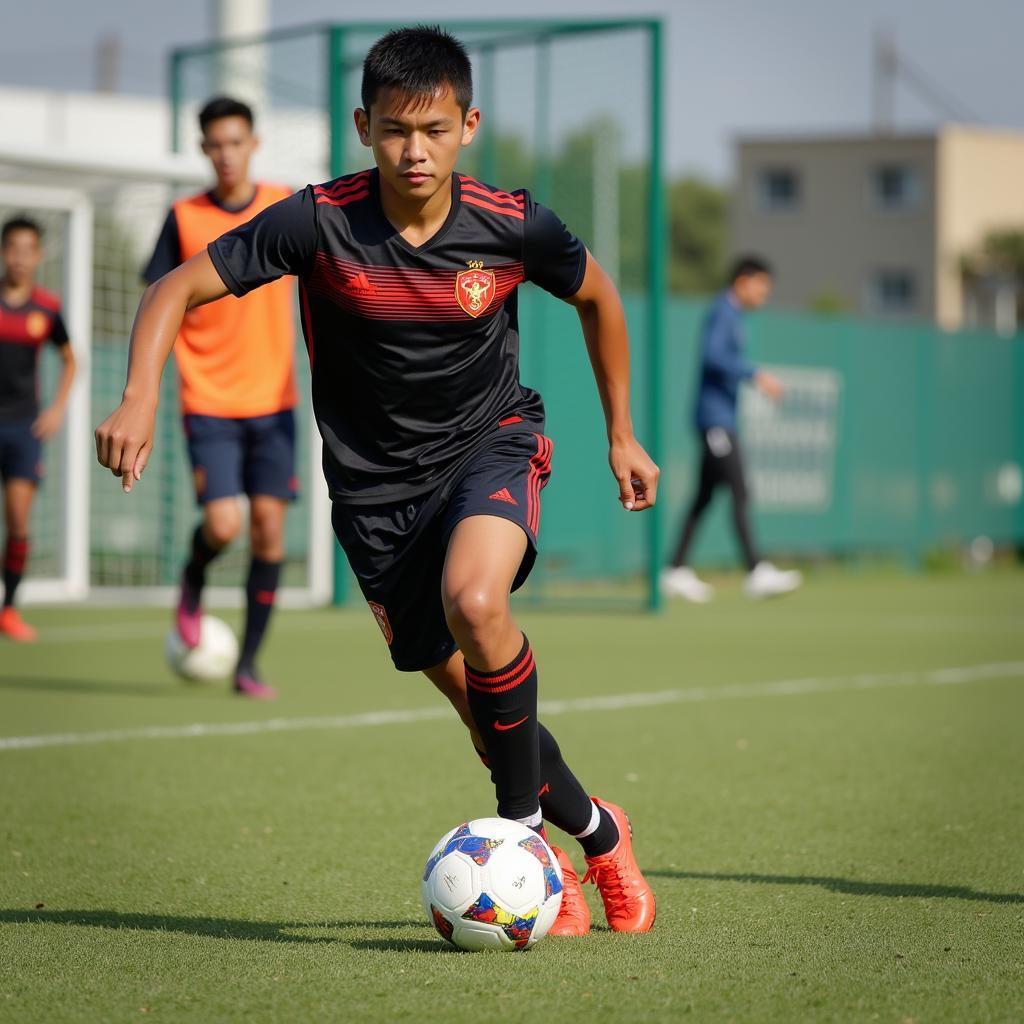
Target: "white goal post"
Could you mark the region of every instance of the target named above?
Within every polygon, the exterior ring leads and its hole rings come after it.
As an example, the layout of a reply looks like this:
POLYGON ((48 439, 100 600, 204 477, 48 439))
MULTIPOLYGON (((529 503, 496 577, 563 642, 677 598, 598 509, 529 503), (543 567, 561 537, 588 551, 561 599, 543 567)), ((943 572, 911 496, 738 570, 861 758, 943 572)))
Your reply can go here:
MULTIPOLYGON (((210 185, 206 162, 170 153, 158 160, 98 160, 86 153, 57 153, 0 145, 0 216, 25 213, 44 224, 47 255, 40 283, 59 294, 79 369, 62 434, 49 445, 47 459, 53 471, 40 490, 33 512, 32 535, 40 537, 21 592, 26 602, 91 601, 138 604, 171 602, 192 527, 200 515, 194 506, 177 405, 177 373, 171 364, 165 373, 156 450, 140 486, 127 497, 95 461, 94 424, 114 408, 123 385, 130 325, 143 286, 140 275, 170 203, 178 196, 210 185)), ((300 390, 298 454, 301 495, 289 516, 282 604, 307 606, 328 603, 332 594, 334 545, 329 503, 321 469, 321 441, 309 408, 308 371, 297 327, 296 367, 300 390)), ((211 605, 241 604, 246 544, 242 538, 214 565, 207 599, 211 605)), ((258 177, 300 185, 293 168, 281 176, 260 167, 258 177)))
POLYGON ((31 212, 46 211, 66 220, 58 293, 62 296, 63 313, 77 365, 77 378, 69 395, 63 435, 64 452, 59 479, 47 481, 43 486, 56 487, 66 499, 55 501, 54 563, 50 574, 25 580, 20 593, 26 602, 80 600, 87 596, 89 585, 89 527, 87 515, 76 514, 76 510, 88 509, 90 484, 87 459, 95 454, 91 441, 89 386, 91 345, 92 241, 92 207, 85 193, 66 188, 2 183, 0 187, 0 209, 31 212))

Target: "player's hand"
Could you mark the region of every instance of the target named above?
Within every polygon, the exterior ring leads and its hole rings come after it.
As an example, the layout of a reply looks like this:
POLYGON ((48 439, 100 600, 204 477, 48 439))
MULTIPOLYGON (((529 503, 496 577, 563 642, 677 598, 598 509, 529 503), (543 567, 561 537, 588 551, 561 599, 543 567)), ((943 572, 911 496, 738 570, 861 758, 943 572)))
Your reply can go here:
POLYGON ((660 470, 643 448, 633 437, 626 440, 612 442, 609 453, 609 466, 619 485, 619 500, 626 511, 642 511, 655 505, 660 470))
POLYGON ((110 469, 113 475, 121 477, 123 490, 128 494, 141 476, 152 450, 156 408, 156 401, 150 402, 125 399, 118 408, 96 428, 95 435, 97 458, 100 464, 110 469))
POLYGON ((755 386, 772 401, 779 401, 783 396, 785 389, 780 379, 767 371, 759 370, 756 374, 754 380, 755 386))
POLYGON ((51 406, 39 414, 32 424, 31 431, 36 438, 42 441, 47 441, 59 431, 63 417, 63 410, 51 406))

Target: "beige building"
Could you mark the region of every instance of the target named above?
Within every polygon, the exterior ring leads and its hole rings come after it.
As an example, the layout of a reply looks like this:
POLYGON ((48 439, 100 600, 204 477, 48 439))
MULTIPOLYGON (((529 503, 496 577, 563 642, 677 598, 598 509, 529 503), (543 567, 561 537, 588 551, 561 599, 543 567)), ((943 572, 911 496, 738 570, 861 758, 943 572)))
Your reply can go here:
POLYGON ((1008 334, 1016 330, 1016 294, 1012 282, 965 277, 962 262, 992 229, 1024 228, 1024 134, 951 124, 926 135, 888 134, 745 138, 738 141, 738 187, 732 222, 733 250, 764 254, 777 268, 776 298, 782 305, 840 307, 855 313, 894 318, 929 318, 948 329, 979 325, 994 326, 1008 334))

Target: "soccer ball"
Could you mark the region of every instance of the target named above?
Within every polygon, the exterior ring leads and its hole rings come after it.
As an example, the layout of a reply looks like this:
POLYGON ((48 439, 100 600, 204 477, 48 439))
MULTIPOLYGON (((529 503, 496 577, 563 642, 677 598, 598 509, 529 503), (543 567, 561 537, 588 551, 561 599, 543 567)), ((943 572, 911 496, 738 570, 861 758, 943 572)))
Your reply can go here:
POLYGON ((238 644, 234 634, 228 625, 221 620, 209 615, 203 615, 201 619, 199 644, 194 648, 186 647, 176 628, 172 628, 165 639, 164 652, 167 663, 176 674, 190 681, 204 682, 226 678, 234 670, 238 656, 238 644))
POLYGON ((502 818, 483 818, 465 822, 443 836, 427 859, 420 892, 429 919, 443 938, 462 950, 517 950, 531 947, 543 937, 556 919, 561 903, 563 887, 562 872, 550 847, 535 831, 519 823, 502 818))

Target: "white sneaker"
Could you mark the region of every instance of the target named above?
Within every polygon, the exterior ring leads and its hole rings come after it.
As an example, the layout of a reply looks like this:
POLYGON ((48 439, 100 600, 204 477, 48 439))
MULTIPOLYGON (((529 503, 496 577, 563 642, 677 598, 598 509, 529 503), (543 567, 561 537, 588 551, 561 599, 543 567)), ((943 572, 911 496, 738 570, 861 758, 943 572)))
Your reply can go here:
POLYGON ((695 603, 707 603, 714 597, 714 587, 700 580, 691 568, 683 566, 681 567, 670 567, 663 569, 660 578, 660 585, 662 593, 671 596, 681 597, 695 603))
POLYGON ((755 599, 781 595, 795 591, 803 582, 802 574, 795 570, 781 570, 769 562, 761 561, 748 574, 745 581, 744 588, 748 597, 755 599))

